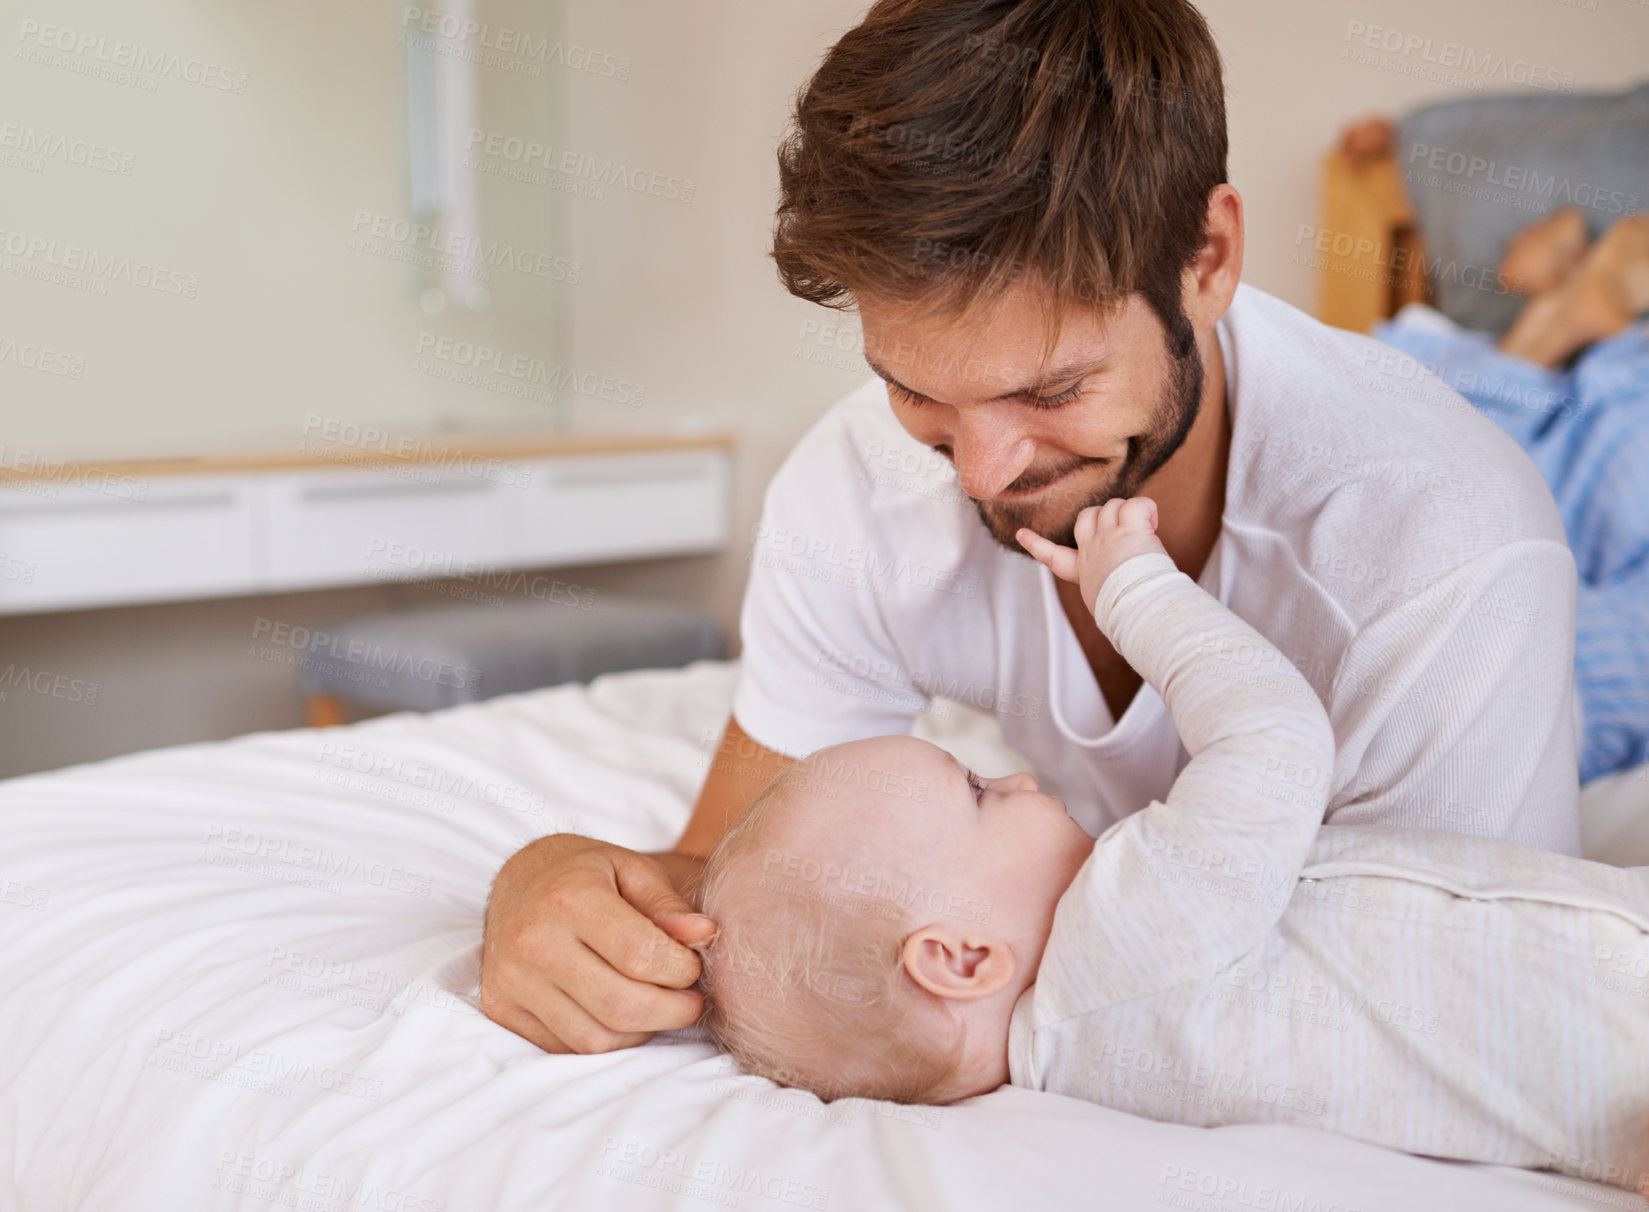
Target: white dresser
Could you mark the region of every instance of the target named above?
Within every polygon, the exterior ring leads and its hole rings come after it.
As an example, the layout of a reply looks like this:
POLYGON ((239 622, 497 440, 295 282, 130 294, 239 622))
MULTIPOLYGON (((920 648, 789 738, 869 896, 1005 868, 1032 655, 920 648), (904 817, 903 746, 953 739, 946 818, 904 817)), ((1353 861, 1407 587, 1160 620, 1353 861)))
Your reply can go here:
POLYGON ((92 463, 17 462, 0 468, 0 615, 344 586, 389 580, 489 576, 497 571, 709 552, 725 547, 730 525, 731 434, 688 435, 616 435, 477 440, 416 436, 370 446, 312 443, 299 452, 176 460, 92 463))

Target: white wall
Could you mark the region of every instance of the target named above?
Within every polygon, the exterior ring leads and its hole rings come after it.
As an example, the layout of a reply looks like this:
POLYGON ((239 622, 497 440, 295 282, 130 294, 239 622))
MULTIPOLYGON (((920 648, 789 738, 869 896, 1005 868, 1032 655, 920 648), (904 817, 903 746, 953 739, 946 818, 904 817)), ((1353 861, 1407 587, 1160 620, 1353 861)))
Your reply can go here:
MULTIPOLYGON (((353 210, 404 207, 398 2, 209 5, 202 0, 0 0, 0 38, 12 43, 22 20, 52 21, 246 69, 246 94, 217 96, 186 84, 146 93, 8 58, 0 76, 0 119, 96 139, 137 156, 129 179, 51 161, 40 175, 0 164, 0 228, 43 232, 169 263, 200 276, 202 297, 190 302, 117 287, 97 298, 0 273, 0 339, 15 332, 85 357, 84 378, 66 383, 0 361, 0 443, 95 455, 231 448, 256 438, 287 441, 307 413, 422 421, 543 416, 406 370, 418 333, 433 330, 545 355, 646 386, 643 409, 572 398, 567 413, 579 427, 653 428, 702 417, 740 430, 733 549, 723 556, 564 572, 601 593, 631 590, 703 603, 734 628, 762 486, 800 432, 866 373, 816 326, 841 320, 785 295, 766 256, 775 190, 773 151, 794 93, 831 42, 866 6, 846 0, 698 0, 687 6, 640 0, 477 0, 483 20, 558 34, 603 64, 625 62, 625 77, 557 68, 536 78, 496 68, 481 71, 484 125, 660 177, 662 193, 693 182, 691 202, 612 190, 600 198, 489 178, 482 197, 488 224, 563 251, 583 268, 576 288, 506 280, 486 312, 424 315, 403 266, 346 249, 353 210)), ((1204 0, 1227 66, 1233 180, 1247 201, 1247 280, 1306 309, 1314 299, 1311 272, 1291 261, 1297 225, 1316 221, 1318 159, 1346 120, 1454 93, 1445 85, 1340 59, 1351 22, 1384 26, 1573 73, 1577 90, 1623 86, 1643 71, 1649 4, 1599 0, 1590 9, 1553 0, 1320 2, 1273 6, 1204 0)), ((259 617, 312 626, 389 604, 412 591, 369 588, 343 592, 0 620, 0 659, 100 682, 92 706, 12 690, 0 703, 0 775, 155 745, 299 723, 292 671, 246 656, 259 617)))
MULTIPOLYGON (((569 247, 593 269, 588 289, 569 317, 568 347, 574 360, 623 367, 646 385, 657 407, 710 418, 741 432, 734 534, 744 537, 705 580, 706 604, 734 628, 745 576, 744 549, 759 514, 760 494, 780 459, 828 404, 869 375, 851 354, 802 337, 804 324, 841 323, 843 317, 795 299, 783 291, 768 253, 776 194, 775 150, 798 89, 838 35, 858 20, 867 5, 857 0, 806 0, 756 5, 735 0, 649 6, 647 20, 636 20, 634 5, 574 1, 566 5, 565 30, 569 42, 628 54, 636 64, 628 88, 591 76, 569 79, 566 143, 694 182, 693 201, 684 204, 636 194, 565 200, 569 247)), ((668 593, 670 579, 637 568, 623 578, 638 588, 668 593)))
POLYGON ((1197 0, 1221 47, 1226 72, 1231 178, 1245 202, 1246 252, 1244 280, 1309 311, 1315 304, 1314 272, 1294 258, 1300 224, 1317 224, 1319 160, 1347 122, 1373 113, 1395 115, 1424 102, 1505 92, 1550 95, 1545 89, 1517 84, 1511 76, 1566 83, 1576 92, 1622 89, 1649 77, 1649 4, 1636 0, 1425 0, 1297 0, 1293 3, 1257 5, 1250 0, 1197 0), (1370 53, 1362 38, 1388 39, 1392 30, 1421 44, 1413 53, 1387 56, 1390 66, 1372 66, 1341 57, 1350 48, 1370 53), (1490 62, 1490 69, 1464 74, 1459 83, 1439 82, 1418 74, 1467 57, 1474 63, 1490 62))
MULTIPOLYGON (((129 171, 100 171, 47 155, 0 166, 0 228, 165 270, 166 290, 109 280, 104 294, 0 272, 0 313, 6 334, 84 359, 80 378, 27 374, 4 364, 4 440, 9 447, 56 456, 144 456, 299 443, 308 413, 422 429, 445 423, 547 419, 544 406, 528 407, 408 369, 424 331, 550 356, 555 284, 547 276, 491 270, 488 309, 425 314, 417 269, 387 254, 408 249, 389 240, 382 256, 350 245, 372 231, 358 216, 409 216, 405 69, 400 4, 299 0, 275 5, 211 4, 195 0, 0 0, 6 67, 0 74, 0 127, 11 123, 24 139, 61 139, 107 147, 129 171), (134 85, 86 75, 125 41, 164 62, 208 64, 229 89, 191 82, 165 70, 133 73, 134 85)), ((482 119, 501 114, 523 133, 545 135, 559 68, 538 75, 479 72, 482 119)), ((470 230, 538 250, 559 251, 549 208, 519 205, 500 181, 482 178, 488 210, 470 230)), ((545 31, 548 10, 536 0, 492 0, 491 8, 514 24, 545 31)), ((52 254, 16 256, 17 236, 5 244, 9 264, 46 268, 52 254)))

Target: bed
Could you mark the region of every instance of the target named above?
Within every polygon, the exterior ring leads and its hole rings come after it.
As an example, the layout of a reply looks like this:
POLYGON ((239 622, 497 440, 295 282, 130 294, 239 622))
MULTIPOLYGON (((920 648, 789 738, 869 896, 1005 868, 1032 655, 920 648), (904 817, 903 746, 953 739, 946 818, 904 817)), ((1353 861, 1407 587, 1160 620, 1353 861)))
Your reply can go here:
POLYGON ((1500 335, 1509 327, 1522 302, 1496 277, 1507 239, 1542 216, 1570 205, 1582 208, 1592 240, 1622 215, 1649 207, 1649 86, 1649 80, 1625 91, 1566 95, 1532 92, 1450 99, 1418 106, 1397 118, 1391 155, 1357 160, 1337 146, 1321 164, 1319 224, 1296 234, 1297 247, 1318 274, 1316 318, 1331 325, 1365 333, 1410 302, 1430 303, 1463 328, 1500 335))
MULTIPOLYGON (((575 830, 641 849, 667 845, 682 827, 731 703, 736 664, 702 661, 685 669, 640 671, 438 711, 166 749, 0 782, 0 1206, 20 1212, 174 1212, 185 1209, 380 1209, 408 1212, 694 1208, 799 1209, 1195 1208, 1215 1212, 1255 1209, 1579 1209, 1631 1205, 1625 1193, 1551 1175, 1422 1160, 1309 1131, 1268 1125, 1207 1131, 1153 1123, 1054 1095, 1009 1088, 944 1109, 817 1099, 739 1074, 689 1029, 609 1056, 547 1055, 477 1012, 480 925, 492 874, 520 844, 551 831, 575 830)), ((987 718, 942 702, 918 729, 990 774, 1016 767, 987 718)), ((1595 843, 1623 848, 1649 817, 1649 780, 1635 773, 1588 790, 1595 843)))

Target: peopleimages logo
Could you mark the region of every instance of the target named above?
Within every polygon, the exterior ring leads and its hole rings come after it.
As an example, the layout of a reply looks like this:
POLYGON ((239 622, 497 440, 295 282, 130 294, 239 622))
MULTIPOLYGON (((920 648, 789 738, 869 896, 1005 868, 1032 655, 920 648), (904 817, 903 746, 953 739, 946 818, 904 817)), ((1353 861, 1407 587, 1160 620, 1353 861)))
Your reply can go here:
POLYGON ((309 873, 321 879, 336 881, 347 879, 385 890, 427 898, 433 886, 433 875, 392 864, 379 859, 335 851, 322 844, 215 824, 207 825, 202 840, 202 861, 225 867, 244 866, 237 859, 255 860, 244 867, 257 871, 257 864, 278 865, 309 873))
POLYGON ((0 230, 0 251, 11 257, 73 273, 83 273, 100 282, 120 282, 161 293, 193 299, 198 292, 200 281, 196 275, 122 255, 101 253, 88 247, 13 230, 0 230))
MULTIPOLYGON (((1488 50, 1480 50, 1452 41, 1435 42, 1433 37, 1355 20, 1349 20, 1341 57, 1364 63, 1370 56, 1353 53, 1353 41, 1359 47, 1419 63, 1449 74, 1436 77, 1442 82, 1452 82, 1454 71, 1494 78, 1543 90, 1568 94, 1574 91, 1574 74, 1488 50)), ((1395 66, 1388 62, 1376 66, 1395 66)), ((1473 81, 1478 90, 1482 82, 1473 81)), ((1424 74, 1407 71, 1402 74, 1424 74)))
POLYGON ((540 251, 496 240, 487 241, 476 235, 357 208, 352 216, 350 248, 379 255, 392 248, 400 251, 402 259, 432 268, 439 258, 451 258, 456 272, 467 268, 486 281, 487 268, 506 269, 575 286, 580 281, 581 263, 540 251))
POLYGON ((863 585, 880 594, 891 584, 900 583, 971 598, 978 596, 981 585, 980 576, 939 567, 903 554, 884 556, 858 545, 842 546, 832 539, 811 536, 759 522, 754 533, 753 556, 767 564, 787 556, 800 564, 791 570, 807 575, 810 567, 816 572, 833 570, 851 587, 863 585))
POLYGON ((245 71, 120 40, 111 41, 104 36, 28 19, 20 23, 18 57, 33 59, 41 52, 51 52, 90 60, 113 69, 130 69, 136 72, 238 94, 245 93, 249 77, 245 71))
POLYGON ((765 853, 762 866, 764 886, 794 892, 774 880, 791 881, 796 885, 812 885, 851 897, 886 902, 904 912, 932 913, 983 924, 990 922, 993 904, 957 892, 915 884, 899 872, 874 869, 860 870, 771 847, 765 853))
POLYGON ((1417 142, 1409 151, 1408 166, 1411 171, 1418 161, 1435 176, 1421 178, 1419 183, 1436 187, 1445 178, 1450 179, 1451 192, 1468 192, 1467 186, 1479 185, 1497 187, 1506 193, 1473 192, 1472 196, 1504 200, 1506 195, 1526 195, 1553 202, 1556 206, 1569 205, 1598 209, 1610 214, 1621 215, 1638 209, 1639 196, 1585 182, 1575 182, 1552 173, 1543 177, 1538 169, 1417 142))
MULTIPOLYGON (((0 671, 0 701, 4 700, 7 689, 23 689, 39 695, 76 703, 96 704, 99 683, 43 670, 37 670, 12 662, 0 671)), ((31 564, 26 583, 32 582, 33 568, 31 564)))
POLYGON ((622 81, 629 78, 632 60, 531 33, 415 6, 406 6, 402 16, 403 30, 440 37, 450 41, 465 43, 503 55, 562 66, 568 69, 622 81))
POLYGON ((481 167, 478 156, 483 156, 525 169, 538 168, 672 201, 691 202, 696 188, 694 180, 669 176, 640 167, 631 167, 610 158, 598 157, 529 139, 471 128, 466 139, 466 166, 481 167))
POLYGON ((50 375, 80 380, 83 376, 86 364, 85 358, 32 343, 21 343, 9 337, 0 337, 0 363, 9 363, 18 367, 50 375))
POLYGON ((420 333, 415 344, 415 354, 480 374, 491 374, 558 391, 570 390, 616 404, 640 407, 645 395, 645 386, 630 381, 550 363, 541 358, 519 353, 512 354, 490 346, 436 335, 426 331, 420 333))
POLYGON ((333 458, 348 455, 344 460, 376 465, 386 459, 416 464, 415 470, 430 472, 458 472, 503 485, 526 489, 532 482, 532 469, 524 464, 508 462, 425 438, 395 434, 368 424, 307 413, 300 433, 307 439, 306 450, 333 458))
POLYGON ((286 1098, 292 1086, 300 1084, 376 1102, 382 1098, 383 1079, 341 1069, 309 1058, 289 1056, 262 1048, 248 1051, 235 1041, 213 1039, 193 1032, 162 1029, 152 1044, 148 1065, 220 1080, 242 1077, 267 1079, 261 1087, 254 1083, 251 1087, 286 1098))
POLYGON ((255 620, 252 635, 253 640, 265 639, 277 647, 311 658, 319 654, 359 672, 384 670, 438 685, 455 687, 473 694, 479 689, 480 671, 474 668, 422 653, 404 651, 355 639, 344 641, 342 635, 260 617, 255 620))
POLYGON ((29 126, 18 126, 15 122, 0 123, 0 149, 13 150, 25 156, 57 160, 81 167, 129 176, 135 168, 135 155, 82 139, 73 139, 29 126))

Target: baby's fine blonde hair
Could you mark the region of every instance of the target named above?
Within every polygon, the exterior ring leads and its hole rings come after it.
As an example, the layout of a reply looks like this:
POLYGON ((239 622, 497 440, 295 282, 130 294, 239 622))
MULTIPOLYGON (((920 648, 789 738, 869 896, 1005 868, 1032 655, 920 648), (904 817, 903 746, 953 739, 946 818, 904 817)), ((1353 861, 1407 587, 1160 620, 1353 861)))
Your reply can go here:
POLYGON ((705 1010, 699 1022, 715 1045, 747 1072, 811 1092, 826 1102, 847 1096, 915 1103, 934 1103, 939 1086, 957 1069, 965 1034, 944 1001, 915 983, 903 969, 904 937, 925 922, 909 921, 906 909, 885 899, 836 893, 801 882, 762 876, 756 853, 773 808, 805 793, 804 760, 785 768, 755 797, 707 862, 698 890, 699 909, 719 923, 717 936, 699 947, 705 1010))

